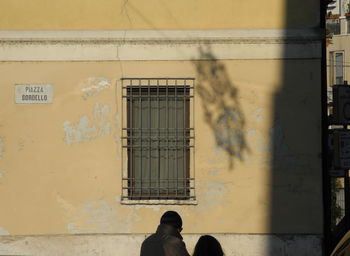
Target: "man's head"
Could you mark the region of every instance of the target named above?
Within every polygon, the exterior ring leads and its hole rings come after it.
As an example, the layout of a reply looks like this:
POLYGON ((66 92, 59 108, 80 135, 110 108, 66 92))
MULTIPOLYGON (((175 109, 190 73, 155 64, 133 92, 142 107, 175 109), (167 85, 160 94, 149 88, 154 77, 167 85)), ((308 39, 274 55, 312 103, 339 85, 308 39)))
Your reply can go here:
POLYGON ((160 221, 161 224, 166 224, 172 226, 181 232, 182 230, 182 220, 180 216, 177 212, 173 211, 168 211, 164 213, 161 218, 160 221))

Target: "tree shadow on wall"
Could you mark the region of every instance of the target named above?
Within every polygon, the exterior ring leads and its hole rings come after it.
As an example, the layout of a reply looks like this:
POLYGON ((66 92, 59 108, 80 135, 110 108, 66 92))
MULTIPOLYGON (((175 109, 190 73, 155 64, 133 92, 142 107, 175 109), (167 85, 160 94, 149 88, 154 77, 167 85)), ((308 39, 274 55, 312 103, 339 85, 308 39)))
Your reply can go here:
POLYGON ((197 72, 197 76, 196 91, 201 99, 205 120, 210 127, 214 134, 217 146, 224 150, 229 155, 229 168, 232 169, 234 165, 234 161, 237 160, 243 161, 245 152, 249 153, 249 149, 245 137, 245 119, 238 98, 238 90, 230 80, 228 73, 223 63, 217 60, 213 54, 209 46, 207 46, 204 50, 202 46, 199 50, 200 52, 200 59, 206 59, 202 61, 193 61, 197 72))

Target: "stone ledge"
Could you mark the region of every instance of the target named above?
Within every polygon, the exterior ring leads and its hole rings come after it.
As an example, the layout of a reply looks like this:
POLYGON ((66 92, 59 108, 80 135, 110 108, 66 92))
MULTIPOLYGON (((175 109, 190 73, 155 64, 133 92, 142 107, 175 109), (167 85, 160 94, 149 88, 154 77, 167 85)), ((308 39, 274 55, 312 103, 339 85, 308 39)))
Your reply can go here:
POLYGON ((172 31, 51 31, 0 31, 0 61, 91 61, 154 60, 197 60, 224 59, 288 59, 299 58, 303 59, 316 58, 321 59, 321 33, 316 29, 301 29, 299 30, 220 30, 172 31), (200 48, 210 48, 210 55, 201 54, 200 48))

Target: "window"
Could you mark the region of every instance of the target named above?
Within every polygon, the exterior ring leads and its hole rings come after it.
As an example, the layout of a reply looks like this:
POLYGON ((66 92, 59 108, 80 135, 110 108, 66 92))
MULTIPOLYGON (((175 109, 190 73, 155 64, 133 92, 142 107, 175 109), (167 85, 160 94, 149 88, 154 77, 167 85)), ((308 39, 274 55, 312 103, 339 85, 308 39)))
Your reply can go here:
POLYGON ((340 20, 338 19, 326 19, 326 27, 329 32, 330 33, 334 35, 339 35, 340 33, 340 20))
POLYGON ((343 52, 336 52, 334 53, 335 65, 335 84, 343 84, 344 79, 343 78, 343 69, 344 69, 343 65, 344 61, 343 56, 343 52))
POLYGON ((123 164, 123 187, 122 200, 194 200, 194 187, 193 168, 191 168, 194 139, 193 117, 193 99, 194 79, 188 78, 122 78, 123 100, 123 111, 126 115, 123 119, 123 157, 125 164, 123 164))
POLYGON ((329 65, 329 81, 331 85, 336 84, 343 84, 344 82, 344 52, 342 51, 339 51, 335 52, 330 52, 329 56, 330 60, 329 65))

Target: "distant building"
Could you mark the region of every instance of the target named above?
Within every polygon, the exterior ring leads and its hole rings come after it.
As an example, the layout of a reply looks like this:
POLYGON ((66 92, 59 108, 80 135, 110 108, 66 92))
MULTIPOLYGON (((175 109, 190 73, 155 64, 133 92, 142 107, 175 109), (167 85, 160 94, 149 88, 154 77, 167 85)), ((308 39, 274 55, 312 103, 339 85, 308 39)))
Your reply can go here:
MULTIPOLYGON (((326 21, 327 31, 327 56, 327 81, 328 103, 328 111, 330 124, 334 121, 333 115, 336 111, 333 100, 333 86, 345 84, 350 78, 350 0, 334 0, 329 3, 327 9, 326 21)), ((346 193, 348 185, 344 179, 344 171, 333 162, 341 157, 338 151, 334 151, 332 144, 329 148, 330 156, 332 154, 330 168, 332 170, 341 170, 340 175, 332 175, 331 181, 332 193, 331 221, 332 237, 333 242, 337 242, 349 228, 348 223, 349 216, 346 213, 346 201, 349 201, 349 194, 346 193)), ((335 140, 340 140, 338 136, 334 136, 339 130, 343 130, 344 125, 329 125, 329 135, 330 141, 335 140)), ((343 138, 340 142, 343 148, 346 144, 343 138)), ((338 112, 347 112, 339 107, 338 107, 338 112)))
POLYGON ((327 11, 327 18, 326 20, 328 37, 327 54, 328 80, 328 85, 331 86, 334 84, 343 84, 344 80, 348 80, 350 77, 350 4, 349 0, 336 0, 331 2, 328 6, 327 11))

